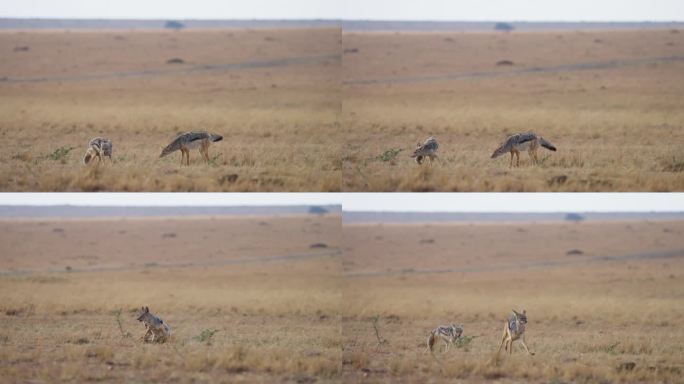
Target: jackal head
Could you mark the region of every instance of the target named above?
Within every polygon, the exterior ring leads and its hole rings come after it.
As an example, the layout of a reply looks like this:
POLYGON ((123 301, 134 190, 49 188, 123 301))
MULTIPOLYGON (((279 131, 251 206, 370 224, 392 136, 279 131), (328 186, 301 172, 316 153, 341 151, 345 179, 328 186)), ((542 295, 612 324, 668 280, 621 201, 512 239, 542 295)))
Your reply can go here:
POLYGON ((512 310, 514 315, 516 318, 520 323, 525 324, 527 323, 527 318, 525 308, 524 310, 523 308, 522 313, 520 313, 514 310, 512 310))
POLYGON ((89 147, 86 152, 83 159, 83 163, 87 165, 96 155, 97 151, 94 148, 90 147, 89 147))
POLYGON ((504 150, 504 146, 502 144, 502 146, 496 149, 491 156, 492 160, 494 158, 496 158, 502 155, 507 151, 504 150))
POLYGON ((145 306, 144 305, 141 309, 141 313, 139 315, 137 319, 139 321, 144 321, 149 313, 149 308, 145 306))
POLYGON ((213 142, 217 142, 222 140, 224 138, 220 135, 214 134, 210 134, 210 141, 213 142))
POLYGON ((459 325, 453 324, 451 324, 455 338, 460 338, 463 332, 463 324, 457 324, 459 325))

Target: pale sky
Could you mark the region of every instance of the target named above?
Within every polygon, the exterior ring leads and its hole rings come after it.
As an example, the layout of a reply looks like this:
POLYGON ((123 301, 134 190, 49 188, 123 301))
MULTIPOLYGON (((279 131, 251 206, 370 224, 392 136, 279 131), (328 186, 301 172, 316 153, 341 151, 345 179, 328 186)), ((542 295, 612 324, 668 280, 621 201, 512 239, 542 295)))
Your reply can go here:
POLYGON ((466 193, 281 193, 0 193, 0 205, 63 205, 154 206, 197 206, 274 205, 342 205, 344 211, 481 212, 634 212, 638 211, 655 212, 684 212, 684 193, 466 193))
POLYGON ((83 18, 226 19, 325 19, 416 20, 505 21, 684 21, 684 1, 680 0, 451 0, 276 0, 115 0, 0 0, 0 17, 83 18))

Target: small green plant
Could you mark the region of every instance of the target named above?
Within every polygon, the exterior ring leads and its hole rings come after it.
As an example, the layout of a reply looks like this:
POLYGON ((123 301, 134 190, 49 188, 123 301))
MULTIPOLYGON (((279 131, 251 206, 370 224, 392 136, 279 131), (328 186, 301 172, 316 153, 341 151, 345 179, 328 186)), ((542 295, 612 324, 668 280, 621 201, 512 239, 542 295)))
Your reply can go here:
POLYGON ((378 343, 378 347, 382 346, 383 344, 387 344, 388 342, 387 340, 381 337, 379 329, 379 321, 380 317, 379 315, 375 315, 372 319, 372 323, 378 343))
POLYGON ((206 343, 207 345, 211 345, 211 343, 213 336, 220 330, 212 329, 204 329, 199 335, 193 338, 195 340, 200 342, 201 343, 206 343))
POLYGON ((394 159, 403 149, 397 148, 392 148, 387 150, 376 158, 384 162, 390 161, 394 159))
POLYGON ((619 342, 615 342, 615 343, 608 345, 605 346, 601 348, 604 352, 612 355, 618 354, 616 349, 619 344, 619 342))
POLYGON ((115 317, 120 331, 122 336, 122 338, 128 338, 132 336, 131 333, 127 332, 124 331, 121 318, 122 310, 118 309, 113 311, 113 313, 115 317))
POLYGON ((684 171, 684 161, 678 160, 677 160, 675 156, 672 156, 671 162, 669 161, 664 161, 663 170, 663 171, 668 172, 680 172, 684 171))
POLYGON ((222 153, 219 153, 215 155, 210 159, 209 159, 208 163, 213 166, 217 166, 219 165, 218 160, 222 155, 222 153))
POLYGON ((478 336, 471 336, 465 335, 460 337, 459 337, 454 344, 456 348, 463 349, 468 352, 471 342, 478 336))
POLYGON ((66 156, 76 147, 68 147, 70 148, 63 147, 59 147, 50 154, 49 153, 48 158, 51 160, 64 162, 66 156))

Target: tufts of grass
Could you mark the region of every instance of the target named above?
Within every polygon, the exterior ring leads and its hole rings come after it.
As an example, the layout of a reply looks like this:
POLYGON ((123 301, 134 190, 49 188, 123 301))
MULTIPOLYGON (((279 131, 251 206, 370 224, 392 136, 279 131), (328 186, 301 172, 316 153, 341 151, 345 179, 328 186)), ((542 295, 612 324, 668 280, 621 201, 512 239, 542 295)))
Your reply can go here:
POLYGON ((478 337, 479 336, 472 335, 474 336, 464 335, 459 338, 458 338, 454 344, 456 348, 462 349, 466 351, 468 351, 471 343, 474 339, 478 337))
POLYGON ((75 147, 59 147, 47 156, 48 159, 55 161, 61 161, 59 162, 65 163, 66 162, 66 158, 68 155, 75 147))
POLYGON ((212 329, 203 329, 199 335, 194 337, 193 339, 201 343, 206 343, 206 345, 211 345, 212 340, 213 336, 220 330, 212 329))
POLYGON ((384 162, 388 162, 394 160, 399 154, 399 153, 404 150, 400 148, 390 148, 378 156, 377 155, 377 159, 384 162))

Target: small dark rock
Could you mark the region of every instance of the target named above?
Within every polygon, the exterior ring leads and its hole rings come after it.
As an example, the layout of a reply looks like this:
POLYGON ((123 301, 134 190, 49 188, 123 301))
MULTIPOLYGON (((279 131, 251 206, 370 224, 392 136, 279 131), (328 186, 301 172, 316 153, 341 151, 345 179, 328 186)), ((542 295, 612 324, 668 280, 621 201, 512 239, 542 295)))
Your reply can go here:
POLYGON ((219 180, 219 182, 222 184, 229 183, 233 183, 237 181, 238 177, 238 175, 236 174, 229 174, 222 176, 219 180))
POLYGON ((513 66, 514 64, 515 63, 509 60, 501 60, 496 63, 496 66, 513 66))
POLYGON ((14 52, 26 52, 30 50, 30 47, 28 46, 17 46, 15 47, 14 48, 14 52))
POLYGON ((421 244, 431 244, 435 243, 435 240, 433 239, 422 239, 418 242, 421 244))
POLYGON ((636 363, 634 362, 625 362, 618 365, 617 370, 618 372, 627 371, 632 371, 636 367, 636 363))
POLYGON ((353 53, 358 53, 359 51, 359 49, 357 48, 346 48, 348 49, 344 49, 344 53, 346 54, 353 53))
POLYGON ((167 64, 183 64, 184 62, 184 60, 179 58, 173 58, 168 60, 167 59, 167 64))
POLYGON ((577 249, 573 249, 566 252, 566 255, 570 256, 575 255, 582 255, 585 253, 581 250, 577 249))
POLYGON ((564 184, 567 180, 568 179, 567 175, 558 175, 550 178, 548 183, 550 184, 548 185, 560 184, 558 185, 564 184))
POLYGON ((314 243, 309 246, 309 248, 313 249, 320 248, 327 248, 328 246, 327 244, 323 243, 314 243))
POLYGON ((174 233, 164 233, 162 236, 162 238, 175 238, 178 236, 174 233))

